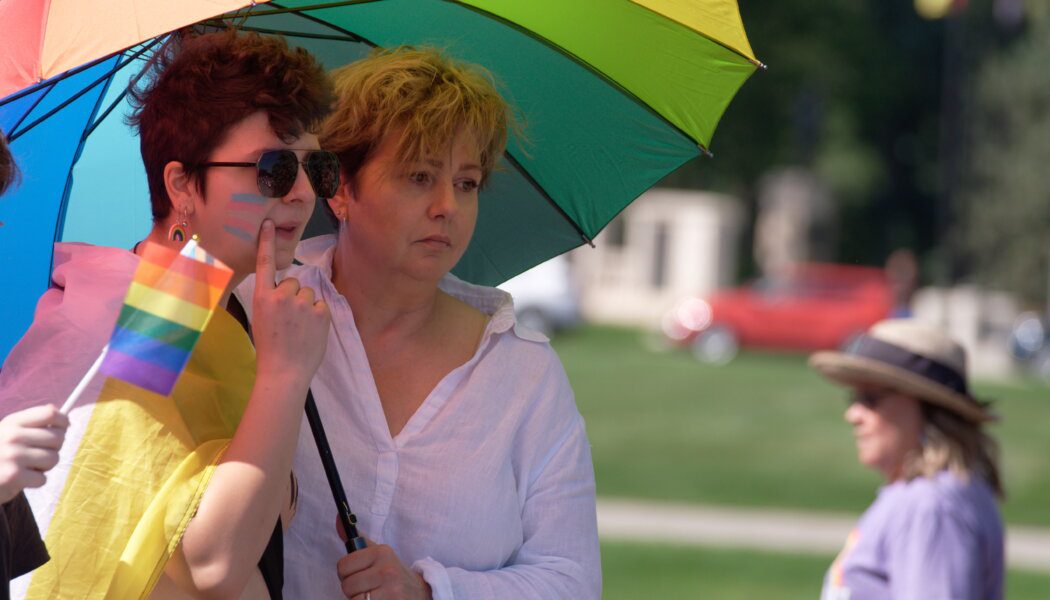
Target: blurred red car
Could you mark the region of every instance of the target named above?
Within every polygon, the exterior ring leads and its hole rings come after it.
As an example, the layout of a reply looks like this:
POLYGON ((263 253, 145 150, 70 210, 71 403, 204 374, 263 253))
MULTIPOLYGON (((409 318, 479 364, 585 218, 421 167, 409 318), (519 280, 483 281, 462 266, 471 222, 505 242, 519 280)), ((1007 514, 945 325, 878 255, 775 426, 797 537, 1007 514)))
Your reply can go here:
POLYGON ((836 264, 804 263, 795 266, 777 277, 762 278, 747 286, 719 291, 706 298, 692 297, 684 299, 664 316, 662 325, 663 333, 673 344, 691 347, 697 358, 706 362, 725 363, 732 359, 739 347, 751 347, 805 351, 840 348, 875 323, 889 315, 893 306, 893 297, 884 270, 879 268, 836 264))

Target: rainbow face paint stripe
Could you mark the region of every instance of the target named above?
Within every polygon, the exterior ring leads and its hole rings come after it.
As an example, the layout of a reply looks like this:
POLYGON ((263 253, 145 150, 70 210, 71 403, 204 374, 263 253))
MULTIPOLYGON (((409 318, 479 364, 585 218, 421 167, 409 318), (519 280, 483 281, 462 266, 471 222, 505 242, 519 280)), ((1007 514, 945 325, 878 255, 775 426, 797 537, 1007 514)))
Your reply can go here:
POLYGON ((159 245, 147 243, 142 258, 127 292, 122 309, 99 371, 103 374, 123 380, 163 396, 169 395, 188 360, 193 348, 210 318, 232 275, 232 271, 190 240, 180 253, 159 245))
POLYGON ((233 225, 227 224, 222 228, 225 232, 231 235, 247 242, 254 242, 254 236, 246 231, 241 224, 233 225))
POLYGON ((263 214, 268 204, 272 199, 266 198, 258 194, 248 193, 238 193, 232 195, 223 227, 224 231, 238 238, 248 242, 254 242, 263 214))

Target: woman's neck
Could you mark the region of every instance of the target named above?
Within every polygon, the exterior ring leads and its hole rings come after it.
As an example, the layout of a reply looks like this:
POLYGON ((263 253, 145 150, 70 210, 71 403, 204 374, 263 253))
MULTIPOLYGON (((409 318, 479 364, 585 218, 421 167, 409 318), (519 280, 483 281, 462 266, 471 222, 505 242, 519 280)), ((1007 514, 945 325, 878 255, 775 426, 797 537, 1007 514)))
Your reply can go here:
MULTIPOLYGON (((166 223, 158 223, 153 227, 148 235, 143 241, 152 243, 179 251, 184 247, 186 241, 174 241, 170 239, 168 235, 169 225, 166 223)), ((141 242, 137 247, 141 250, 141 242)))
MULTIPOLYGON (((135 245, 134 252, 141 256, 143 250, 144 242, 149 242, 172 249, 180 252, 185 245, 186 241, 174 241, 169 238, 168 234, 169 224, 162 223, 154 226, 146 238, 139 243, 135 245)), ((235 270, 219 301, 219 306, 226 307, 233 290, 246 278, 249 273, 238 273, 235 270)))
POLYGON ((401 337, 412 337, 424 331, 432 324, 444 305, 445 296, 433 281, 413 279, 402 274, 386 272, 362 263, 361 255, 341 243, 336 246, 332 267, 332 280, 335 287, 347 300, 352 307, 356 325, 364 342, 378 338, 401 337))

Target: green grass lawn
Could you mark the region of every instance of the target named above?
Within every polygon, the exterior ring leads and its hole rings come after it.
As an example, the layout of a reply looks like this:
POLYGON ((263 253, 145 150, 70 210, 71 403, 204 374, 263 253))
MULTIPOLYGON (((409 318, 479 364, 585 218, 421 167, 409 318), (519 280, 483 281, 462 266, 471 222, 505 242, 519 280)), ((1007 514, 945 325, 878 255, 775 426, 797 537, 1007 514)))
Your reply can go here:
MULTIPOLYGON (((860 512, 871 502, 880 479, 857 463, 850 428, 843 421, 845 392, 827 383, 805 366, 805 356, 747 353, 723 368, 699 364, 686 352, 657 353, 644 349, 639 331, 588 326, 555 339, 554 344, 568 371, 592 444, 599 494, 740 506, 762 506, 860 512)), ((977 384, 977 394, 996 399, 1004 421, 991 427, 1003 446, 1003 462, 1009 499, 1004 506, 1005 517, 1010 522, 1050 525, 1050 389, 1028 382, 1011 385, 977 384)))
MULTIPOLYGON (((653 598, 683 599, 708 598, 723 600, 779 600, 818 599, 823 577, 833 557, 795 556, 782 554, 622 543, 602 543, 604 600, 633 600, 653 598)), ((1006 583, 1006 598, 1013 600, 1044 600, 1050 587, 1050 576, 1010 571, 1006 583)))

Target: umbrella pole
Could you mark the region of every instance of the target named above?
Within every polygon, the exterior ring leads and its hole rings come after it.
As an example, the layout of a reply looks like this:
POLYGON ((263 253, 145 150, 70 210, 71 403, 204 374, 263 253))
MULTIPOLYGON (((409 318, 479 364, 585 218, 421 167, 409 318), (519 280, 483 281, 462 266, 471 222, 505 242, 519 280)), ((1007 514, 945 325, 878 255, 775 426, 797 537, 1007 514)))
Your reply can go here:
POLYGON ((336 506, 339 518, 347 537, 345 544, 347 554, 366 547, 366 542, 359 534, 356 528, 356 518, 350 510, 342 483, 312 394, 312 390, 308 390, 305 406, 306 414, 336 506))

